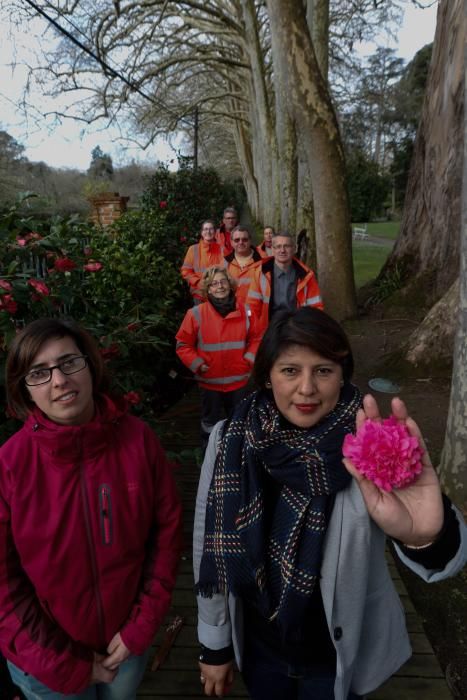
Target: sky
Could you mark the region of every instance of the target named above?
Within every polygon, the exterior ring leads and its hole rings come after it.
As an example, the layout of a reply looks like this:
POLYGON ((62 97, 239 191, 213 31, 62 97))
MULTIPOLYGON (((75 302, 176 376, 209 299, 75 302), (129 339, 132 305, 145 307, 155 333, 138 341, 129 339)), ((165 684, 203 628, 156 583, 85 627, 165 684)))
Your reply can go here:
MULTIPOLYGON (((176 153, 167 142, 161 140, 145 151, 141 147, 124 148, 119 141, 119 132, 102 124, 87 125, 68 119, 58 126, 54 124, 52 118, 42 117, 37 125, 37 113, 26 119, 15 106, 21 101, 27 74, 25 63, 34 62, 34 53, 38 42, 33 32, 28 34, 27 43, 24 36, 14 41, 4 23, 0 28, 0 128, 6 131, 25 147, 25 156, 32 161, 43 161, 52 167, 72 167, 82 170, 88 169, 93 148, 99 145, 104 152, 111 155, 114 165, 123 165, 133 159, 138 162, 153 164, 158 160, 168 163, 176 158, 176 153), (17 64, 13 71, 10 65, 13 61, 17 64)), ((436 22, 437 2, 429 8, 421 10, 408 3, 402 26, 398 34, 398 44, 393 46, 399 56, 409 61, 421 47, 433 40, 436 22)), ((38 93, 29 96, 39 112, 44 114, 55 105, 38 93)), ((374 46, 361 44, 358 50, 362 55, 371 54, 374 46)), ((43 34, 46 25, 44 20, 37 20, 36 33, 43 34)))

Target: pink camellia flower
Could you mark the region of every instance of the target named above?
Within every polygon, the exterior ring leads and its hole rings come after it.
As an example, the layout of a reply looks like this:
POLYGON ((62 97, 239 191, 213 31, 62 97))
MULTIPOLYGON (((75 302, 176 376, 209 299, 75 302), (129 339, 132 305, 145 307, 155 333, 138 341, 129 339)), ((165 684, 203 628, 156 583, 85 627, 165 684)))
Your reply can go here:
POLYGON ((180 236, 180 241, 181 243, 185 243, 187 239, 186 236, 180 236))
POLYGON ((84 270, 90 272, 96 272, 102 269, 103 268, 103 264, 97 261, 90 261, 90 262, 84 265, 84 270))
POLYGON ((141 403, 141 397, 139 393, 135 391, 130 391, 125 394, 124 395, 124 399, 129 403, 133 405, 137 405, 137 404, 141 403))
POLYGON ((117 343, 111 343, 108 347, 104 347, 100 348, 100 354, 106 362, 114 357, 118 356, 120 351, 117 343))
POLYGON ((6 291, 10 291, 12 290, 12 286, 11 283, 6 280, 2 279, 0 279, 0 288, 6 290, 6 291))
POLYGON ((42 281, 33 279, 29 279, 28 284, 32 287, 41 295, 45 296, 49 296, 50 295, 50 291, 46 284, 42 281))
POLYGON ((27 244, 27 238, 22 236, 17 236, 16 239, 18 245, 22 247, 26 246, 27 244))
POLYGON ((55 260, 54 264, 54 268, 62 272, 72 271, 76 266, 76 263, 68 257, 60 257, 55 260))
POLYGON ((0 297, 0 311, 6 311, 11 314, 16 313, 18 307, 17 303, 13 298, 11 294, 6 294, 0 297))
POLYGON ((168 204, 168 202, 164 200, 162 201, 160 201, 159 205, 160 209, 164 209, 167 208, 168 204))
POLYGON ((89 257, 92 253, 92 249, 90 246, 86 246, 83 248, 83 252, 86 257, 89 257))
POLYGON ((367 419, 357 432, 356 436, 349 434, 345 436, 342 450, 345 457, 349 458, 360 472, 368 479, 374 482, 380 489, 389 492, 396 488, 402 488, 412 483, 421 472, 423 468, 421 460, 424 451, 417 438, 410 435, 405 425, 399 423, 395 417, 391 417, 380 422, 367 419))

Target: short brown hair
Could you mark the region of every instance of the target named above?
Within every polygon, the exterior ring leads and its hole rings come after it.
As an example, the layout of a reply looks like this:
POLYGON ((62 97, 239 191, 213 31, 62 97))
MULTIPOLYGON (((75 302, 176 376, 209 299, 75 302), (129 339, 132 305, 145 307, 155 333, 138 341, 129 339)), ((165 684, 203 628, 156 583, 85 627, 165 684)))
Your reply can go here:
POLYGON ((83 355, 86 355, 93 382, 93 392, 95 396, 106 392, 109 387, 109 379, 105 365, 97 344, 91 335, 72 320, 66 319, 45 318, 33 321, 18 333, 14 339, 9 349, 6 365, 6 385, 8 405, 18 418, 25 419, 34 406, 24 381, 25 376, 29 370, 33 361, 43 344, 49 340, 67 337, 72 338, 83 355))
POLYGON ((237 285, 236 281, 229 275, 226 268, 218 266, 214 266, 207 269, 203 274, 200 284, 199 288, 204 298, 207 300, 208 290, 216 274, 220 273, 224 274, 225 278, 228 280, 230 288, 233 292, 235 292, 237 285))

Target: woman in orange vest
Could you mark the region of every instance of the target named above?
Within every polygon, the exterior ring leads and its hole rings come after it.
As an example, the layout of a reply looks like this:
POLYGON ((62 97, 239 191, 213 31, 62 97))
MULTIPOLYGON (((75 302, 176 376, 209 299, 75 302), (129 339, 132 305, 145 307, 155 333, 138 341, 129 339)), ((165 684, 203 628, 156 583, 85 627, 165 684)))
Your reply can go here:
POLYGON ((234 407, 248 393, 247 386, 260 338, 257 329, 257 323, 248 306, 235 299, 235 283, 223 267, 211 267, 203 274, 200 289, 204 296, 205 302, 188 310, 176 336, 177 344, 176 352, 183 363, 193 372, 200 388, 201 398, 201 434, 204 448, 214 425, 225 415, 229 416, 234 407))
POLYGON ((215 226, 213 220, 207 220, 202 223, 201 230, 201 237, 199 242, 189 247, 186 254, 181 270, 182 277, 187 281, 194 303, 198 304, 204 301, 202 294, 199 287, 203 273, 209 268, 224 262, 224 249, 216 240, 215 235, 215 226))

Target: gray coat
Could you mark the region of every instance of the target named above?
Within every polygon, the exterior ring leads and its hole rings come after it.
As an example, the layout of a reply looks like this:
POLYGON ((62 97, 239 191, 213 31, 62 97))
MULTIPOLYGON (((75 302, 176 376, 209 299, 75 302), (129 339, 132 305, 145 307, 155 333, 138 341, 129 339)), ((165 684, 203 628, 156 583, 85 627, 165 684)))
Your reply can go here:
MULTIPOLYGON (((385 556, 385 533, 370 519, 357 483, 353 479, 350 486, 337 494, 325 539, 320 584, 325 613, 337 656, 335 690, 335 700, 346 700, 349 690, 361 695, 368 693, 378 687, 411 657, 411 648, 405 624, 404 611, 389 574, 385 556)), ((233 643, 238 668, 242 669, 243 629, 242 601, 231 595, 216 594, 211 598, 198 597, 198 635, 200 643, 211 649, 221 649, 233 643)), ((197 498, 194 527, 193 558, 195 582, 198 578, 203 546, 207 495, 213 472, 221 422, 212 431, 201 472, 197 498)), ((460 513, 456 511, 461 531, 461 547, 443 571, 428 570, 410 560, 396 547, 400 559, 426 582, 435 582, 456 574, 467 561, 467 530, 460 513)))

